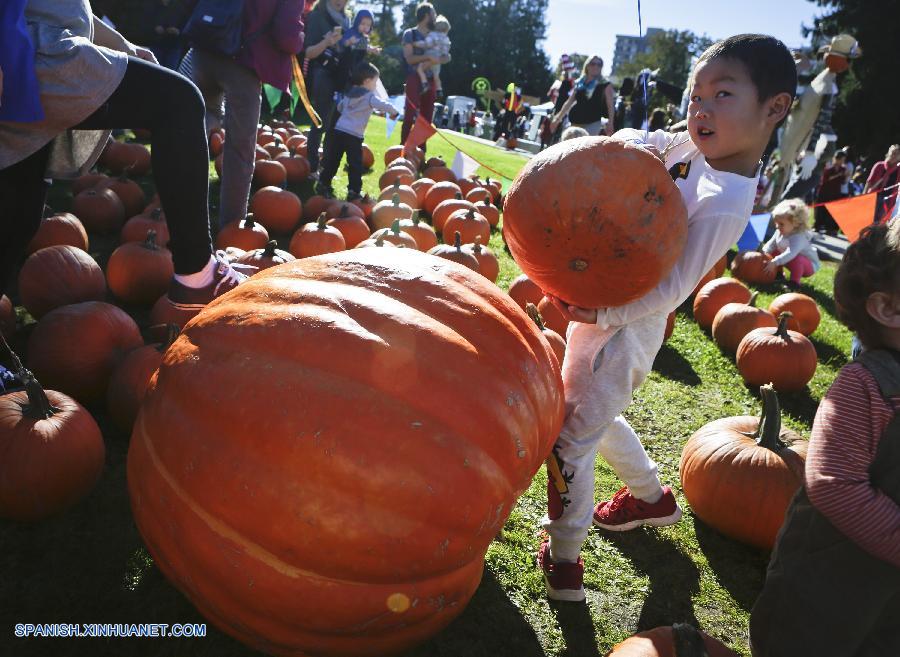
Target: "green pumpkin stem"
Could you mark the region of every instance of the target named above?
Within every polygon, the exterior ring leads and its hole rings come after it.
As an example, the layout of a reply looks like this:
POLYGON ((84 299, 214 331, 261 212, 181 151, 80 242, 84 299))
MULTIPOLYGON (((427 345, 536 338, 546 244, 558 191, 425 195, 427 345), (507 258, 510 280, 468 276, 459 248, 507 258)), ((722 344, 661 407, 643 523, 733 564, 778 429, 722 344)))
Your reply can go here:
POLYGON ((383 247, 384 245, 384 240, 382 235, 378 235, 375 240, 375 244, 373 244, 377 247, 383 247))
POLYGON ((690 624, 682 623, 674 623, 672 629, 674 651, 675 657, 707 657, 704 639, 698 630, 690 624))
POLYGON ((462 244, 461 239, 461 235, 460 231, 455 231, 454 240, 454 246, 457 252, 461 254, 461 246, 462 244))
POLYGON ((780 313, 778 319, 778 324, 775 335, 785 340, 789 341, 790 337, 788 333, 787 324, 788 320, 794 316, 790 311, 785 311, 780 313))
POLYGON ((327 217, 326 212, 322 212, 319 216, 317 220, 317 230, 324 230, 326 227, 327 217))
POLYGON ((29 403, 22 408, 23 415, 34 420, 43 420, 51 417, 61 410, 50 404, 49 400, 42 386, 30 371, 25 368, 17 355, 8 344, 4 336, 0 332, 0 342, 11 361, 18 377, 24 382, 29 403))
POLYGON ((462 200, 463 198, 463 196, 461 192, 456 192, 454 196, 455 198, 455 200, 462 200))
POLYGON ((393 220, 390 230, 391 233, 396 236, 399 236, 401 232, 400 225, 400 218, 393 220))
POLYGON ((750 298, 747 303, 747 305, 751 307, 755 307, 755 303, 758 295, 758 291, 753 291, 750 298))
POLYGON ((417 208, 415 211, 414 209, 412 214, 411 219, 415 227, 416 226, 417 227, 421 220, 420 217, 420 212, 417 208))
POLYGON ((780 439, 781 429, 780 404, 774 387, 770 384, 766 384, 760 387, 760 392, 762 400, 762 410, 757 430, 752 436, 756 441, 758 445, 773 451, 779 451, 785 448, 786 444, 780 439))
POLYGON ((535 323, 541 332, 545 329, 545 325, 541 316, 537 308, 534 304, 529 302, 527 303, 525 308, 526 312, 529 316, 535 323))
POLYGON ((392 197, 392 205, 396 207, 400 205, 400 199, 399 194, 393 194, 392 197))
POLYGON ((470 221, 475 219, 475 214, 474 210, 470 208, 465 216, 466 220, 470 220, 470 221))
POLYGON ((276 254, 277 242, 274 240, 270 240, 265 246, 261 256, 268 257, 274 257, 276 254))

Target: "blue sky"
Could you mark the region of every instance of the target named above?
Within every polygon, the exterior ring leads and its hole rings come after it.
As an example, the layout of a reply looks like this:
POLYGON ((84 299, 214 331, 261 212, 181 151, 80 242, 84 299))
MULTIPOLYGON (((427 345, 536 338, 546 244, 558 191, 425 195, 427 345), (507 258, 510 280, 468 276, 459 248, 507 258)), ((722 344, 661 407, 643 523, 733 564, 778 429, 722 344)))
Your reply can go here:
MULTIPOLYGON (((644 30, 648 27, 687 30, 716 39, 744 32, 757 32, 770 34, 782 40, 789 48, 806 44, 801 32, 801 23, 811 26, 814 18, 822 14, 822 7, 806 0, 754 0, 741 2, 734 0, 641 0, 641 11, 644 30)), ((637 0, 549 0, 547 38, 543 45, 555 67, 561 53, 599 54, 604 59, 604 74, 609 75, 616 34, 638 35, 637 0)))

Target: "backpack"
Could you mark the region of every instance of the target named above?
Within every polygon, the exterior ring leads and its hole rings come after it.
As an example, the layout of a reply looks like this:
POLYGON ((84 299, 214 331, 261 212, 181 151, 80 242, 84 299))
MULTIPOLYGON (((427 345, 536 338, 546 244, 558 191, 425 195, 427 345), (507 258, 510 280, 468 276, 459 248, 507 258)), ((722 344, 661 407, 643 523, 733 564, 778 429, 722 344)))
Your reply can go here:
POLYGON ((188 38, 195 47, 230 56, 236 55, 240 49, 242 42, 242 26, 243 0, 199 0, 188 21, 183 31, 183 35, 188 38))

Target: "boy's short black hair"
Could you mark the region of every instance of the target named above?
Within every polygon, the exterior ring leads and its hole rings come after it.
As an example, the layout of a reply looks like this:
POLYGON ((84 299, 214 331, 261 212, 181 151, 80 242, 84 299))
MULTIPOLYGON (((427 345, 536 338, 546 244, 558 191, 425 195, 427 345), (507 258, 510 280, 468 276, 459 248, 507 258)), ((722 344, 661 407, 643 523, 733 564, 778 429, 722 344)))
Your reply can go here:
POLYGON ((725 58, 739 61, 745 66, 756 89, 760 103, 781 93, 787 93, 794 97, 797 89, 797 70, 792 54, 781 41, 771 36, 759 34, 740 34, 719 41, 710 46, 700 57, 697 63, 718 58, 725 58))
POLYGON ((895 220, 887 224, 883 223, 863 228, 858 239, 847 248, 834 280, 834 297, 838 319, 858 334, 860 340, 867 349, 883 348, 882 325, 872 318, 865 307, 871 293, 880 292, 895 296, 900 287, 900 220, 895 220))
POLYGON ((351 72, 350 81, 351 85, 356 86, 361 86, 363 82, 369 79, 375 78, 380 76, 380 71, 374 64, 364 61, 355 66, 351 72))
POLYGON ((432 12, 434 12, 434 8, 431 2, 422 2, 417 5, 415 14, 417 23, 422 21, 426 16, 432 12))

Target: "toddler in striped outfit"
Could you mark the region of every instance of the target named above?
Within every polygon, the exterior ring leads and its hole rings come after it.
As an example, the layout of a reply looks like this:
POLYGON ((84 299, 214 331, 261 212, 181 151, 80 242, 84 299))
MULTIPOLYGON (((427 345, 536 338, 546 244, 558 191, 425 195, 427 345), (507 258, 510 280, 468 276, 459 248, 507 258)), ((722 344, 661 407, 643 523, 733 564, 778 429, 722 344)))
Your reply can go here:
POLYGON ((858 334, 865 351, 841 370, 819 406, 813 425, 805 472, 805 485, 792 501, 770 562, 764 588, 753 609, 749 625, 753 657, 783 657, 805 655, 820 657, 867 657, 900 655, 900 417, 896 412, 900 404, 900 220, 868 227, 847 251, 835 278, 834 293, 839 319, 858 334))

